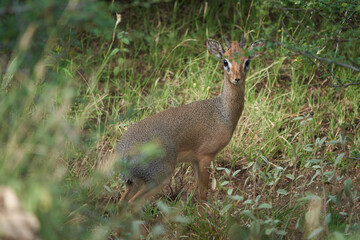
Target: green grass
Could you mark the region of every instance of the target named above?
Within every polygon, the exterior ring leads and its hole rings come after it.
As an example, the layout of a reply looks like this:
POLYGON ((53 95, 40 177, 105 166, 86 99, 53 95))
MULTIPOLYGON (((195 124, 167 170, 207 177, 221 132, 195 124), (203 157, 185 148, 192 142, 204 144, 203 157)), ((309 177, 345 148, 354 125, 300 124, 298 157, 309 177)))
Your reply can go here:
MULTIPOLYGON (((317 212, 321 215, 316 223, 322 232, 313 239, 357 239, 359 230, 359 185, 360 107, 359 86, 331 88, 328 81, 322 78, 318 67, 298 55, 284 54, 280 47, 270 47, 260 56, 252 61, 247 77, 245 108, 231 142, 218 156, 211 169, 210 197, 203 216, 199 212, 203 207, 197 200, 195 192, 195 180, 190 164, 180 164, 170 184, 149 203, 132 213, 118 203, 124 187, 115 165, 110 165, 111 171, 104 171, 117 142, 128 127, 135 122, 165 109, 216 96, 221 92, 223 77, 221 64, 207 53, 205 40, 212 38, 222 41, 222 36, 239 40, 245 34, 246 45, 259 38, 267 38, 260 21, 268 20, 256 3, 226 4, 176 1, 152 4, 149 8, 131 6, 122 12, 122 20, 115 30, 118 36, 111 46, 111 34, 97 38, 91 33, 75 28, 57 41, 50 44, 48 51, 53 59, 45 63, 48 71, 44 76, 36 66, 33 73, 23 73, 21 66, 16 67, 10 84, 5 87, 6 74, 2 75, 0 98, 1 144, 3 159, 0 163, 0 183, 14 188, 26 209, 36 214, 41 223, 40 238, 45 239, 117 239, 115 232, 120 232, 122 239, 138 238, 141 231, 144 239, 299 239, 315 230, 307 226, 306 214, 317 212), (308 210, 309 203, 320 197, 320 208, 308 210)), ((337 66, 334 73, 340 79, 349 79, 360 74, 337 66)), ((276 40, 282 42, 292 40, 282 31, 276 33, 276 40)), ((296 40, 307 39, 306 31, 302 29, 293 34, 296 40)), ((281 29, 281 22, 273 21, 274 29, 281 29)), ((21 51, 13 50, 13 56, 22 55, 21 51)))

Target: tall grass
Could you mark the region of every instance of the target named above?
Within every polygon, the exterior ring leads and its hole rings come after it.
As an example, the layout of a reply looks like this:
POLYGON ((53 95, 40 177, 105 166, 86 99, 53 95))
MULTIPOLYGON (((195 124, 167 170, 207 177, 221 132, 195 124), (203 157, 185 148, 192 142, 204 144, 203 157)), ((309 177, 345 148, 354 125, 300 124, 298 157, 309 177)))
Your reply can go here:
MULTIPOLYGON (((11 47, 4 49, 0 96, 0 150, 2 157, 0 164, 0 184, 12 187, 20 197, 25 209, 35 213, 41 224, 40 239, 131 239, 142 238, 249 239, 312 239, 325 238, 334 239, 357 238, 359 218, 359 171, 358 166, 360 141, 359 128, 359 87, 331 88, 322 77, 318 67, 302 56, 289 54, 279 47, 270 46, 260 57, 252 61, 246 84, 246 100, 244 112, 232 140, 211 166, 211 194, 203 216, 198 213, 201 206, 194 195, 195 180, 190 165, 180 164, 168 186, 142 209, 131 213, 118 203, 123 186, 115 165, 107 172, 99 171, 108 163, 117 141, 130 124, 168 108, 216 96, 221 92, 223 77, 220 63, 207 54, 205 41, 210 38, 221 40, 225 34, 232 40, 240 39, 244 33, 246 45, 257 39, 269 39, 267 30, 276 29, 274 39, 280 42, 308 39, 307 31, 300 27, 290 38, 285 32, 279 19, 267 15, 268 5, 261 7, 257 1, 230 2, 226 4, 215 1, 201 3, 194 1, 179 1, 143 4, 133 2, 128 4, 81 2, 75 14, 70 1, 69 5, 61 5, 57 19, 48 23, 54 30, 40 24, 36 18, 25 21, 11 47), (121 22, 116 26, 111 11, 122 12, 121 22), (319 216, 314 226, 309 227, 310 219, 316 212, 319 216), (39 37, 43 45, 37 50, 39 37)), ((340 79, 348 79, 358 75, 348 69, 336 67, 333 74, 340 79)))

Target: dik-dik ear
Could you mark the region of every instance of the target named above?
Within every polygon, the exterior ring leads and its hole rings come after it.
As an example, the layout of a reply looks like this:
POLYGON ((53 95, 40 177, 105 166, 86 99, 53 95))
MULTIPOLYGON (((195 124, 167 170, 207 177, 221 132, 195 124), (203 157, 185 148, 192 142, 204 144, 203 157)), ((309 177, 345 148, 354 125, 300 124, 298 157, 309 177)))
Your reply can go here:
POLYGON ((248 53, 249 51, 251 55, 250 58, 254 58, 260 55, 261 53, 260 51, 259 53, 260 47, 264 46, 265 42, 266 41, 257 41, 253 43, 248 47, 248 53))
POLYGON ((224 54, 224 52, 223 48, 220 43, 215 40, 209 39, 207 42, 207 47, 209 52, 217 57, 217 58, 222 59, 224 54))

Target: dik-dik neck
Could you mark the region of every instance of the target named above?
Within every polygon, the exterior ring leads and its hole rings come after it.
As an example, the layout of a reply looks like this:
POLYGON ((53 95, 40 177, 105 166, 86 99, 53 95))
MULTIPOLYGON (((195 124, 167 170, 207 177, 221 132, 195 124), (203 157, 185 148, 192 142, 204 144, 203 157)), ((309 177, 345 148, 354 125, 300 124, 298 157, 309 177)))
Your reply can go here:
POLYGON ((225 78, 224 81, 223 91, 221 95, 220 96, 222 104, 223 110, 223 114, 230 122, 235 129, 242 112, 244 107, 245 95, 245 81, 243 80, 236 86, 231 83, 225 78))

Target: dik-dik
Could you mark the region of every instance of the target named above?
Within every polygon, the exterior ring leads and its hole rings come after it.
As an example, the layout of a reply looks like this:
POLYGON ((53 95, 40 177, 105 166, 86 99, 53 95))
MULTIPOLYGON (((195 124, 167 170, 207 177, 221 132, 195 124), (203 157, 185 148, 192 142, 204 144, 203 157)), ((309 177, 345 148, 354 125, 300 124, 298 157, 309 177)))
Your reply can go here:
POLYGON ((117 158, 122 167, 121 173, 126 185, 126 189, 122 196, 121 201, 133 202, 140 197, 148 197, 154 194, 171 176, 178 162, 189 162, 193 165, 198 185, 198 193, 201 200, 207 200, 209 177, 209 167, 211 162, 215 160, 216 156, 230 141, 244 107, 245 81, 251 58, 255 56, 253 48, 262 45, 262 42, 255 42, 246 51, 242 47, 242 43, 234 41, 230 44, 226 39, 226 52, 218 41, 212 40, 207 40, 207 47, 210 53, 223 61, 224 75, 223 91, 219 96, 206 100, 198 101, 178 107, 168 109, 140 121, 131 126, 123 135, 117 146, 117 158), (161 154, 155 154, 145 157, 140 148, 149 142, 155 142, 161 149, 161 154))

